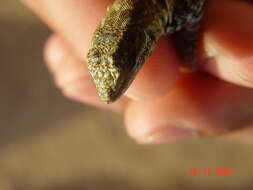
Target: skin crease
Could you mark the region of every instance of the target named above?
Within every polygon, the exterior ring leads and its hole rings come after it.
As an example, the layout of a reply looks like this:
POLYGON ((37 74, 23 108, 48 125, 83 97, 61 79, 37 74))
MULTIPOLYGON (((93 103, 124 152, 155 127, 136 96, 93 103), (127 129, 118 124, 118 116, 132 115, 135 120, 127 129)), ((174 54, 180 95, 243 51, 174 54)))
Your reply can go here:
POLYGON ((253 6, 248 3, 236 0, 210 0, 207 4, 199 41, 199 55, 201 62, 200 69, 202 73, 191 73, 179 72, 181 62, 168 38, 162 38, 154 52, 140 72, 125 96, 112 105, 103 105, 97 98, 94 86, 91 80, 86 67, 82 60, 90 46, 92 34, 105 12, 107 4, 111 1, 91 0, 23 0, 26 4, 46 22, 55 32, 46 44, 45 53, 46 62, 55 79, 56 83, 66 96, 83 103, 94 105, 123 112, 127 130, 130 136, 139 142, 144 144, 168 142, 197 135, 204 136, 220 136, 224 139, 235 139, 239 141, 253 142, 253 134, 251 130, 253 125, 253 62, 253 6))

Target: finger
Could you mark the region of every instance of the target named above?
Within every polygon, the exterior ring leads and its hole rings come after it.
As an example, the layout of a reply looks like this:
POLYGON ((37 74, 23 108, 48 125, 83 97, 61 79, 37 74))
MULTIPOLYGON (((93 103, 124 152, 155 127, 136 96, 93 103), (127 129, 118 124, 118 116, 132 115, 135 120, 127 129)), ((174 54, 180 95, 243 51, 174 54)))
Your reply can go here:
POLYGON ((188 137, 201 135, 208 136, 213 136, 226 133, 236 129, 240 129, 248 126, 253 123, 253 89, 244 88, 217 80, 207 75, 201 74, 197 75, 189 74, 184 74, 177 84, 176 88, 172 90, 172 92, 165 96, 152 102, 132 102, 126 112, 126 123, 129 134, 140 142, 145 143, 157 143, 170 141, 188 137))
POLYGON ((202 58, 207 60, 203 65, 203 68, 209 72, 220 78, 233 83, 249 87, 253 87, 253 6, 249 2, 234 0, 210 0, 206 9, 206 13, 203 21, 203 35, 202 39, 203 41, 202 58))
POLYGON ((83 61, 79 59, 75 55, 72 50, 68 45, 61 37, 54 35, 48 41, 45 50, 45 59, 48 67, 52 73, 54 77, 55 82, 62 91, 64 95, 79 102, 87 104, 94 105, 100 107, 104 107, 119 111, 123 109, 127 103, 127 98, 122 98, 116 103, 107 106, 104 104, 102 104, 97 95, 95 87, 90 75, 87 70, 83 61))

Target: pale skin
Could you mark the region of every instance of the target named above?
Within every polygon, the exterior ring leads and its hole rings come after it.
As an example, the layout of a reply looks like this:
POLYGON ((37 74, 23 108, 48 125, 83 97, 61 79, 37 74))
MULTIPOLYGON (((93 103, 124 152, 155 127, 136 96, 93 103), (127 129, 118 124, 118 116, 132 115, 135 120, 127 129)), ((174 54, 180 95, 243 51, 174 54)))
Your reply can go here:
POLYGON ((161 39, 152 55, 148 60, 127 92, 120 100, 110 105, 104 105, 98 98, 94 84, 87 69, 84 58, 90 47, 92 34, 105 12, 106 8, 111 1, 105 0, 23 0, 41 19, 53 29, 54 33, 47 42, 45 49, 45 60, 54 77, 56 85, 61 89, 64 95, 79 102, 117 111, 124 115, 127 133, 138 142, 145 144, 154 144, 174 141, 195 136, 220 136, 225 139, 230 138, 246 142, 253 143, 253 8, 252 4, 237 0, 210 0, 207 4, 201 32, 198 50, 201 63, 200 67, 201 73, 185 73, 180 69, 182 64, 168 36, 161 39), (233 133, 236 128, 237 132, 233 133))

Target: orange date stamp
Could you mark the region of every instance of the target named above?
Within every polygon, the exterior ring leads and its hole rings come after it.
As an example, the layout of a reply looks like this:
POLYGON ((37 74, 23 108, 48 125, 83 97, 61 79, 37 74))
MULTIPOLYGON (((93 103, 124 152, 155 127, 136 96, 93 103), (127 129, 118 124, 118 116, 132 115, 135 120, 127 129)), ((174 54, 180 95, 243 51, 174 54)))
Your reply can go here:
POLYGON ((204 176, 212 176, 210 175, 219 176, 229 176, 233 175, 233 171, 232 168, 213 168, 215 169, 207 168, 189 168, 189 171, 190 175, 195 176, 201 175, 204 176))

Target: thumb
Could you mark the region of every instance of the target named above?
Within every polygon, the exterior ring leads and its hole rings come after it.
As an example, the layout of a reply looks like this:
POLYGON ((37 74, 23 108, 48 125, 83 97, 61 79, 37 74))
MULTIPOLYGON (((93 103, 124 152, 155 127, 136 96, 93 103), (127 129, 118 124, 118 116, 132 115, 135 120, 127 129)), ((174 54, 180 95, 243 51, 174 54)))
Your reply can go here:
POLYGON ((191 135, 208 136, 215 136, 227 133, 237 129, 248 127, 253 124, 253 90, 237 86, 224 82, 218 80, 206 74, 184 74, 179 81, 175 89, 162 98, 149 102, 132 102, 126 113, 126 123, 129 134, 138 141, 144 143, 157 143, 170 141, 191 135), (178 129, 182 129, 183 133, 179 133, 178 129), (175 133, 172 132, 176 129, 175 133))

